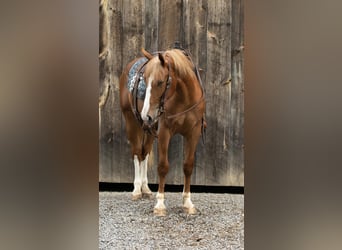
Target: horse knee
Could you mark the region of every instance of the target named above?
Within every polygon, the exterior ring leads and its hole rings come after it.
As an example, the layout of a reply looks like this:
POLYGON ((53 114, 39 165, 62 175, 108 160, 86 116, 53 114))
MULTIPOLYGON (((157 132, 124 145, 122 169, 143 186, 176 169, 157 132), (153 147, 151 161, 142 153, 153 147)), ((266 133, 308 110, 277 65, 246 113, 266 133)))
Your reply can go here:
POLYGON ((191 176, 192 174, 194 163, 194 161, 193 160, 189 160, 185 162, 184 161, 183 169, 185 176, 191 176))
POLYGON ((185 176, 191 176, 193 171, 193 166, 184 166, 184 169, 183 169, 185 176))
POLYGON ((159 163, 158 166, 158 174, 161 176, 166 176, 166 173, 167 175, 169 169, 169 165, 168 162, 164 161, 166 162, 163 161, 159 163))

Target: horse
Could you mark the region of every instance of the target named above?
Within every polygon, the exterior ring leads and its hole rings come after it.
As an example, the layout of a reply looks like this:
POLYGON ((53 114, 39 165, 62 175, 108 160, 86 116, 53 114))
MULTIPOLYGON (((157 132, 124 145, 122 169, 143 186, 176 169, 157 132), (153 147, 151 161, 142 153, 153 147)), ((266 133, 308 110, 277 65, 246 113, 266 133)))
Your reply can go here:
POLYGON ((191 200, 190 185, 194 164, 195 152, 199 139, 207 125, 204 118, 205 110, 205 96, 198 71, 191 58, 184 50, 172 49, 155 53, 151 53, 142 48, 143 57, 137 58, 127 64, 120 77, 120 105, 125 121, 126 135, 130 143, 135 172, 134 181, 134 188, 131 199, 136 200, 146 196, 152 198, 152 193, 148 186, 147 171, 147 163, 155 139, 157 140, 158 152, 158 170, 159 184, 156 196, 157 202, 154 208, 154 215, 161 216, 166 216, 165 196, 164 192, 165 186, 165 179, 169 169, 168 150, 170 139, 176 134, 181 134, 184 138, 185 159, 183 165, 184 179, 183 196, 183 208, 187 214, 195 214, 196 210, 191 200))

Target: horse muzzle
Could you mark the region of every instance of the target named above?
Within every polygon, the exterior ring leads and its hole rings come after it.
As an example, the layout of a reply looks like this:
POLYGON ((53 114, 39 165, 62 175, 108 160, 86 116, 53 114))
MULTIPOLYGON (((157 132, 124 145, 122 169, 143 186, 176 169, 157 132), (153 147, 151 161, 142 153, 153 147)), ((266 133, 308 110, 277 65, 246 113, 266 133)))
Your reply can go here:
POLYGON ((146 123, 148 124, 152 124, 153 120, 151 116, 149 115, 147 115, 146 118, 146 123))
POLYGON ((157 131, 158 119, 154 120, 149 116, 148 115, 148 119, 143 121, 142 127, 144 131, 146 131, 150 134, 156 137, 157 137, 157 131))

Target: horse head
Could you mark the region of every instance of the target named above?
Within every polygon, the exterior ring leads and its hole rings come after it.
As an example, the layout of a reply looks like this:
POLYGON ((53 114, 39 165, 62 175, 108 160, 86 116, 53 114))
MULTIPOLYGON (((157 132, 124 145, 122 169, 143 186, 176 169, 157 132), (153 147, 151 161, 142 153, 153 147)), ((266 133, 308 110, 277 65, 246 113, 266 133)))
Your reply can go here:
POLYGON ((149 61, 146 65, 144 75, 144 79, 147 85, 145 98, 142 111, 141 112, 141 116, 144 122, 149 125, 156 123, 159 117, 163 111, 164 105, 164 100, 166 92, 170 86, 171 82, 171 76, 170 63, 169 59, 162 54, 158 52, 158 56, 154 56, 142 48, 142 52, 149 61))

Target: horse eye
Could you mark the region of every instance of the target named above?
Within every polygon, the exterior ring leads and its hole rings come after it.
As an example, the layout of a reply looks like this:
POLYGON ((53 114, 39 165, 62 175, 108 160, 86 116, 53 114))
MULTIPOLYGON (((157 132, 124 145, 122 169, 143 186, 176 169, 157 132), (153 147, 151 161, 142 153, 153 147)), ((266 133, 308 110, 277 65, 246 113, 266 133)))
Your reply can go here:
POLYGON ((163 83, 163 81, 158 81, 157 84, 158 87, 161 87, 163 83))

